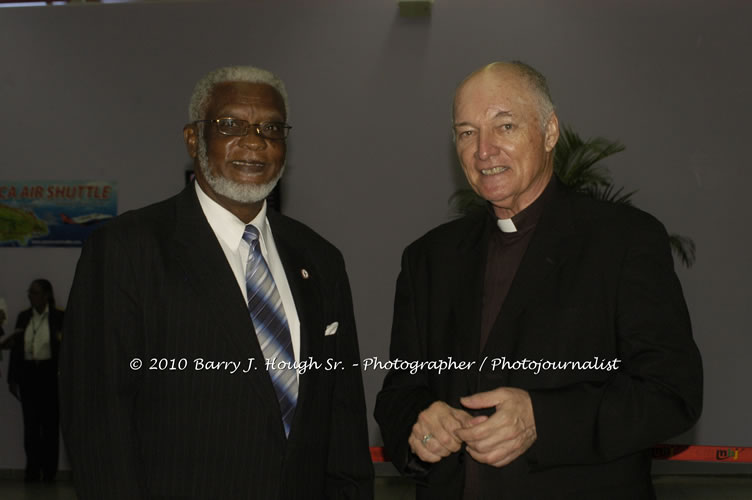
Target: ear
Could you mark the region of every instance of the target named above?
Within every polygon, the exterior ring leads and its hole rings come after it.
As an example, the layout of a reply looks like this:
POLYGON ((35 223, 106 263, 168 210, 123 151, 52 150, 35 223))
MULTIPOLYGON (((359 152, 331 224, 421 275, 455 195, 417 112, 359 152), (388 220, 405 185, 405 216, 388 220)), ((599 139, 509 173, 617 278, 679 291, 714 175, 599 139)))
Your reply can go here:
POLYGON ((552 113, 546 125, 545 132, 545 146, 546 152, 551 152, 554 148, 558 140, 559 136, 559 126, 558 119, 555 113, 552 113))
POLYGON ((197 128, 195 124, 186 124, 183 130, 183 133, 187 151, 190 157, 194 159, 197 157, 198 145, 198 137, 197 128))

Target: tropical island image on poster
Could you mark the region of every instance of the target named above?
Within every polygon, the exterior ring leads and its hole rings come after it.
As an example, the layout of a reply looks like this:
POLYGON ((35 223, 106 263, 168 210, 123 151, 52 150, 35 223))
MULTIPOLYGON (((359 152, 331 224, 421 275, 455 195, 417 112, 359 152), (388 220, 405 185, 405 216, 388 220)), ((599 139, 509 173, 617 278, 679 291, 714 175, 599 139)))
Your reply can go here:
POLYGON ((32 238, 45 236, 49 234, 49 230, 47 224, 36 216, 32 211, 13 207, 4 204, 0 204, 0 239, 3 243, 16 242, 23 246, 27 245, 28 241, 32 238))
POLYGON ((30 247, 35 246, 80 246, 95 227, 117 215, 117 202, 116 183, 104 181, 9 181, 0 183, 0 246, 30 247))

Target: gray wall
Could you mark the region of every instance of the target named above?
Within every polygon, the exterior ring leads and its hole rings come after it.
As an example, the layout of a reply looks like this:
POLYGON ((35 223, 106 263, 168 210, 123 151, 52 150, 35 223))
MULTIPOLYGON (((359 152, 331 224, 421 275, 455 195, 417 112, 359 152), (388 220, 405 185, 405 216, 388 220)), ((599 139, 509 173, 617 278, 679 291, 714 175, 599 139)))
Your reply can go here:
MULTIPOLYGON (((747 158, 752 71, 748 68, 752 6, 738 0, 663 2, 437 0, 430 20, 399 19, 395 1, 336 0, 301 2, 267 0, 240 4, 194 3, 91 5, 0 10, 0 180, 106 179, 118 181, 120 212, 165 198, 181 189, 187 160, 180 131, 187 118, 187 100, 195 80, 208 69, 225 64, 249 63, 269 68, 286 79, 292 104, 289 170, 284 181, 286 213, 309 224, 341 248, 346 257, 353 290, 363 356, 387 356, 394 283, 403 246, 449 217, 447 199, 460 183, 448 128, 452 89, 466 73, 491 60, 521 58, 547 73, 561 119, 587 136, 600 135, 625 142, 628 150, 607 162, 619 184, 638 190, 637 205, 660 218, 670 230, 693 237, 698 247, 698 262, 692 270, 679 269, 706 369, 705 410, 699 426, 676 442, 752 446, 752 402, 744 396, 752 342, 743 312, 749 300, 752 278, 747 258, 752 253, 746 195, 752 180, 747 158), (726 390, 738 385, 744 392, 726 390)), ((9 303, 11 321, 26 304, 25 289, 34 277, 48 277, 55 285, 59 302, 65 305, 79 249, 4 249, 0 249, 0 293, 9 303)), ((0 469, 23 467, 20 407, 4 390, 0 390, 0 469)), ((384 373, 364 374, 370 412, 384 373)), ((381 443, 377 428, 371 421, 371 442, 381 443)))

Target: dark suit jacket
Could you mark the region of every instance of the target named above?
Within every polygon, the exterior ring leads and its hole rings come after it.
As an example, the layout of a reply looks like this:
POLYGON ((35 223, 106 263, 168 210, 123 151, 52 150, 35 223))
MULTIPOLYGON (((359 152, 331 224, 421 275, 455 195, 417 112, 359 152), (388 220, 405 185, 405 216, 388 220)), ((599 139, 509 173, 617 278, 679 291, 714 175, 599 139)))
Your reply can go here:
MULTIPOLYGON (((30 308, 19 313, 15 327, 14 339, 12 340, 8 376, 8 384, 15 385, 22 383, 23 379, 24 343, 24 333, 32 316, 32 309, 30 308)), ((56 364, 58 360, 60 341, 62 334, 64 311, 54 308, 50 308, 47 319, 50 335, 51 360, 56 364)))
POLYGON ((338 370, 313 369, 300 376, 299 398, 289 439, 285 439, 279 407, 244 299, 222 250, 199 205, 193 185, 179 195, 158 204, 121 215, 93 234, 84 246, 69 299, 61 357, 61 414, 64 435, 80 500, 199 499, 372 499, 372 466, 368 449, 364 396, 359 368, 351 366, 359 360, 350 289, 341 253, 308 227, 269 210, 268 219, 293 294, 301 325, 301 361, 311 358, 325 364, 328 358, 344 363, 338 370), (208 362, 242 361, 240 370, 208 369, 208 362), (340 325, 335 335, 325 336, 325 327, 336 321, 340 325), (252 369, 244 374, 249 357, 256 359, 252 369))
POLYGON ((484 212, 442 225, 410 245, 405 251, 397 284, 390 357, 411 360, 477 360, 471 370, 439 371, 425 370, 413 376, 404 371, 389 372, 374 410, 387 448, 399 470, 419 478, 418 499, 461 499, 465 460, 472 459, 462 450, 430 466, 408 451, 407 439, 420 412, 438 399, 460 408, 459 397, 504 386, 522 388, 531 394, 538 439, 524 455, 503 468, 481 465, 481 480, 489 499, 653 499, 649 447, 688 429, 700 416, 702 393, 702 368, 679 283, 675 275, 666 232, 655 218, 633 208, 603 203, 570 193, 561 186, 543 213, 485 347, 480 355, 480 324, 484 269, 490 231, 497 230, 494 219, 484 212), (620 359, 619 370, 567 369, 524 369, 520 366, 491 369, 492 359, 504 357, 506 361, 588 361, 620 359))

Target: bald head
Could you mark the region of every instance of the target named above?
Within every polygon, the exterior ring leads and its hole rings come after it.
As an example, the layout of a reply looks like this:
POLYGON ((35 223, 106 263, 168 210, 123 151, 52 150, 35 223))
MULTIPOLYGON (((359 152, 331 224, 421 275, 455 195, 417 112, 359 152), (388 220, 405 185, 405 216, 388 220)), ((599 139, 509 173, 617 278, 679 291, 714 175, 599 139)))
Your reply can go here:
POLYGON ((527 207, 542 193, 553 174, 553 151, 559 136, 558 120, 551 104, 543 77, 529 66, 516 62, 512 63, 496 63, 483 67, 466 78, 456 90, 453 109, 453 126, 456 150, 469 184, 480 197, 490 202, 498 218, 509 218, 527 207))
POLYGON ((452 118, 453 122, 456 115, 457 98, 466 85, 476 80, 496 81, 500 84, 509 79, 521 79, 525 87, 535 99, 538 110, 540 123, 544 127, 554 110, 554 106, 547 83, 546 78, 534 68, 521 61, 510 61, 508 62, 494 62, 486 65, 476 70, 466 77, 458 86, 455 92, 452 118))

